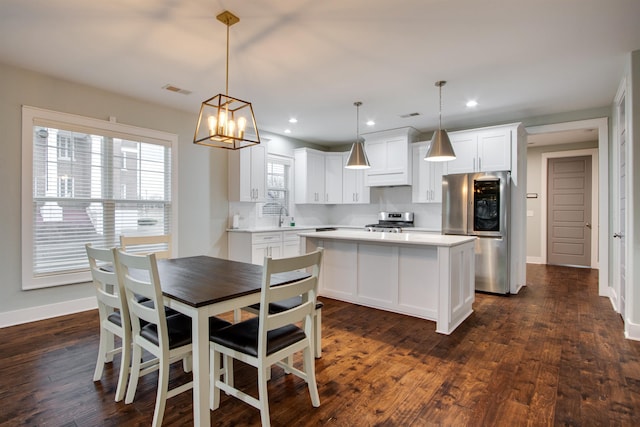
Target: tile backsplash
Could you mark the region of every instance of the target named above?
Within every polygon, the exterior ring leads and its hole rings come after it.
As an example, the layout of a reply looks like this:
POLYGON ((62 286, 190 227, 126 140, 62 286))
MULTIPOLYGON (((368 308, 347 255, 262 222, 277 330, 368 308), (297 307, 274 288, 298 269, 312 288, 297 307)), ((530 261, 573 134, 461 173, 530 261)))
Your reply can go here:
MULTIPOLYGON (((338 205, 294 205, 288 217, 294 217, 296 225, 342 225, 363 226, 367 224, 377 222, 377 216, 379 211, 410 211, 415 213, 415 226, 439 232, 441 228, 441 204, 415 204, 411 202, 411 186, 400 186, 398 187, 377 187, 371 188, 371 202, 366 205, 354 205, 350 204, 338 205)), ((278 216, 265 216, 261 214, 262 203, 229 202, 229 228, 234 214, 239 214, 239 228, 256 228, 278 226, 278 216)))

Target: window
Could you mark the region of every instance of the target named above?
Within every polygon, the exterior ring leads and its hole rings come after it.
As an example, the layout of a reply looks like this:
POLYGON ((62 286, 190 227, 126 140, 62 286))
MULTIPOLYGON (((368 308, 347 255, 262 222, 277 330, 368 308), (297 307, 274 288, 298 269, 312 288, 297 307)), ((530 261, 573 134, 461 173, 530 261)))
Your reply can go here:
POLYGON ((98 247, 119 246, 119 235, 167 234, 172 232, 175 206, 172 174, 174 159, 171 152, 178 142, 176 135, 78 116, 38 109, 24 106, 23 111, 23 244, 23 289, 29 289, 88 281, 90 277, 84 244, 90 243, 98 247))
POLYGON ((269 155, 267 161, 267 200, 262 209, 263 215, 270 216, 289 215, 290 207, 291 183, 291 171, 292 159, 273 155, 269 155))
MULTIPOLYGON (((72 138, 71 132, 62 132, 57 133, 58 158, 60 160, 72 160, 74 152, 74 142, 72 138)), ((45 128, 41 130, 46 132, 45 128)))
POLYGON ((69 177, 65 175, 60 177, 59 176, 58 197, 63 198, 72 198, 74 193, 73 190, 74 185, 74 181, 73 177, 69 177))

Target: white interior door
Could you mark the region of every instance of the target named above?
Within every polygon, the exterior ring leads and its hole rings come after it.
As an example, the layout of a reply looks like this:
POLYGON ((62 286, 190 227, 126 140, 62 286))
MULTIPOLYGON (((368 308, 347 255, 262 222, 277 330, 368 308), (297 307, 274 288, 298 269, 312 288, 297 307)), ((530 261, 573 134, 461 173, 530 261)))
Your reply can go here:
POLYGON ((626 84, 624 80, 615 99, 615 134, 614 143, 617 159, 614 163, 614 188, 615 200, 613 223, 613 241, 612 245, 613 253, 612 261, 613 271, 613 285, 611 295, 614 306, 625 320, 626 279, 627 273, 626 256, 627 250, 626 246, 627 242, 625 236, 626 232, 628 188, 627 181, 627 136, 626 98, 626 84))

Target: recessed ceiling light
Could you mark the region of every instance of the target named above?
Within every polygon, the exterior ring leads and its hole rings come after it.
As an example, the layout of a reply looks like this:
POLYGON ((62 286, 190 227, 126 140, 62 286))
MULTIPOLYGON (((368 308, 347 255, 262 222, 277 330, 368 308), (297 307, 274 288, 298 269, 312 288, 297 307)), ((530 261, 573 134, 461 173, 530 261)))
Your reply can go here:
POLYGON ((284 132, 286 134, 290 134, 291 132, 291 130, 289 129, 285 129, 284 132))
POLYGON ((467 107, 476 107, 478 104, 479 103, 475 100, 469 100, 466 104, 467 107))
POLYGON ((293 117, 289 119, 289 123, 297 123, 297 119, 293 117))
POLYGON ((375 125, 375 121, 371 120, 368 120, 366 123, 367 126, 373 126, 375 125))

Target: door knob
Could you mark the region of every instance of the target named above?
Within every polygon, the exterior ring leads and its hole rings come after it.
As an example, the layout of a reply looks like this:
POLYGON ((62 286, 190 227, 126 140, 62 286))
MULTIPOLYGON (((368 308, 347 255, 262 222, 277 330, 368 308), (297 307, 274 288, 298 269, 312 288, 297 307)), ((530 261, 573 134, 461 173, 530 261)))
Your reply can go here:
POLYGON ((615 238, 622 238, 622 234, 618 233, 614 233, 613 236, 615 238))
POLYGON ((585 226, 590 229, 592 228, 591 224, 590 223, 586 223, 585 226))

